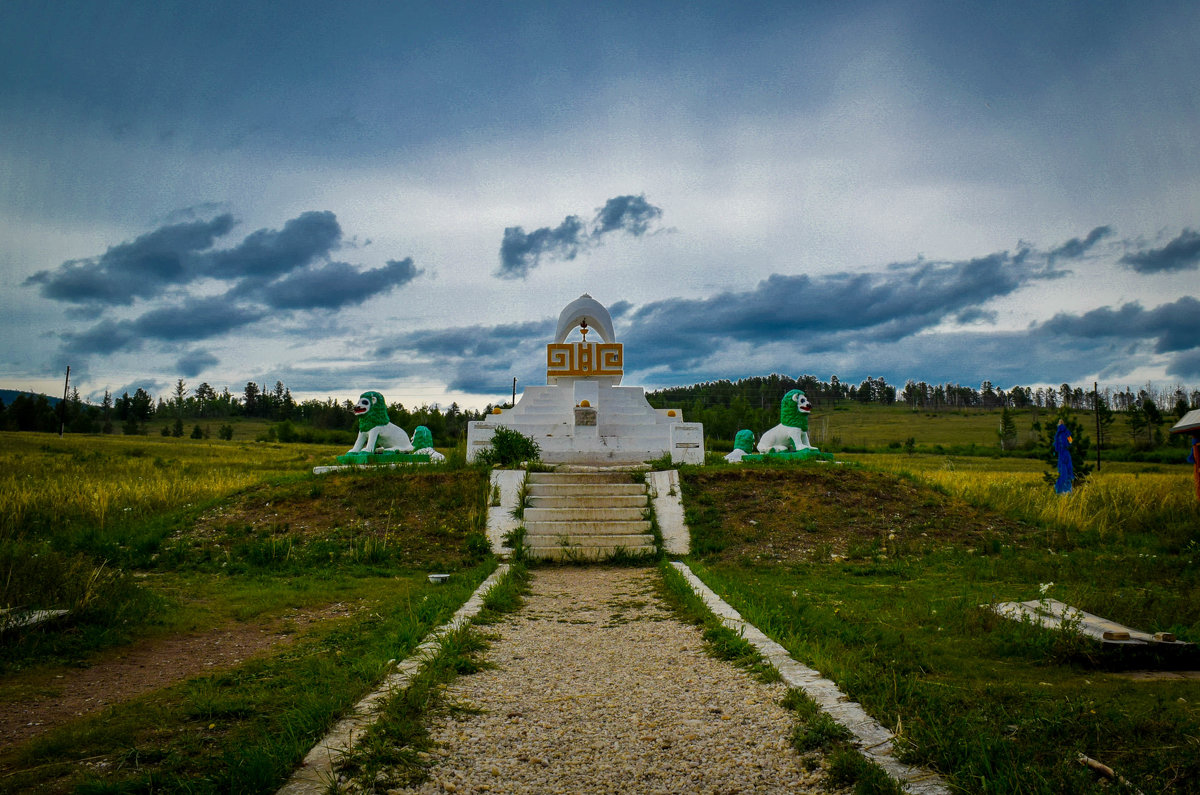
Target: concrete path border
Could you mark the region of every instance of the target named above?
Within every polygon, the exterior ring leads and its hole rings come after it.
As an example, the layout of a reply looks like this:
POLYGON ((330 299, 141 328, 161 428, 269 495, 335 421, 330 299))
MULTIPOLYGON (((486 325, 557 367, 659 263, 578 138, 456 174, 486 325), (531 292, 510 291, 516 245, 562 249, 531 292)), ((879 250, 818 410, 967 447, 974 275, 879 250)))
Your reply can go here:
POLYGON ((778 671, 787 685, 801 690, 836 721, 850 730, 856 738, 859 751, 868 759, 877 764, 898 781, 904 790, 915 795, 949 795, 950 790, 942 778, 934 772, 904 764, 895 758, 894 735, 867 714, 857 702, 850 701, 834 682, 792 659, 786 649, 745 620, 695 575, 685 563, 672 561, 672 565, 684 577, 693 591, 725 626, 742 636, 778 671))
POLYGON ((518 504, 520 491, 527 478, 527 472, 521 468, 517 470, 491 470, 489 477, 489 488, 487 502, 487 535, 494 554, 504 557, 511 554, 513 550, 505 545, 504 536, 521 525, 522 521, 515 518, 513 514, 518 504), (492 504, 495 492, 499 493, 499 504, 492 504))
POLYGON ((687 555, 690 550, 690 534, 687 526, 682 502, 680 478, 677 470, 647 471, 646 476, 655 516, 664 539, 664 549, 668 555, 687 555))
POLYGON ((390 696, 406 688, 423 666, 437 655, 442 640, 467 624, 481 611, 486 594, 506 576, 510 568, 508 564, 500 564, 496 570, 484 580, 467 601, 456 611, 448 622, 433 630, 409 657, 397 664, 395 671, 384 679, 380 686, 362 699, 308 753, 289 781, 277 791, 277 795, 325 795, 334 779, 333 764, 353 748, 355 735, 359 736, 374 723, 379 711, 390 696))

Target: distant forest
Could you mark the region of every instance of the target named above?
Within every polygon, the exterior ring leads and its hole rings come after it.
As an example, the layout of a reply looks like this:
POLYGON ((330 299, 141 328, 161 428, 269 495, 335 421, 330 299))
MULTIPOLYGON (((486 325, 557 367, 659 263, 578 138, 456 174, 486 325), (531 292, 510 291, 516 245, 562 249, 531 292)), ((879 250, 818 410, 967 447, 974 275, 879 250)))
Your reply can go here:
MULTIPOLYGON (((74 389, 66 401, 53 401, 43 395, 20 393, 7 405, 0 399, 0 430, 58 432, 63 428, 69 433, 144 434, 150 422, 163 423, 168 435, 204 438, 211 423, 236 417, 264 419, 278 424, 271 432, 272 441, 340 441, 345 432, 357 431, 352 401, 331 399, 296 401, 281 380, 272 388, 249 381, 238 395, 225 388, 218 392, 206 382, 192 389, 180 378, 171 393, 156 397, 141 388, 117 397, 107 392, 99 405, 84 402, 74 389)), ((455 402, 446 407, 425 405, 410 409, 397 402, 389 406, 391 421, 411 432, 418 424, 428 427, 439 444, 464 437, 467 422, 482 419, 492 406, 483 411, 463 410, 455 402)), ((219 438, 232 438, 232 427, 222 423, 217 430, 219 438)))
MULTIPOLYGON (((1163 422, 1200 406, 1200 390, 1179 385, 1165 390, 1149 384, 1138 390, 1105 388, 1096 391, 1064 383, 1056 389, 1013 386, 1005 391, 988 380, 976 387, 954 383, 931 384, 909 379, 901 389, 880 378, 869 377, 857 384, 843 382, 835 375, 825 382, 812 375, 790 376, 775 374, 732 380, 721 380, 651 391, 646 396, 655 408, 681 408, 687 420, 704 423, 706 436, 730 441, 740 428, 765 429, 778 422, 780 398, 790 389, 801 389, 817 407, 847 402, 903 407, 924 412, 1019 409, 1093 411, 1099 399, 1101 414, 1124 413, 1132 429, 1144 428, 1151 444, 1163 422)), ((273 430, 279 441, 327 441, 356 429, 351 400, 295 400, 281 380, 270 387, 249 381, 238 394, 203 383, 192 388, 181 378, 168 395, 153 396, 143 389, 115 396, 106 392, 100 406, 82 401, 75 389, 64 402, 24 392, 0 403, 0 429, 18 431, 142 434, 153 421, 171 435, 203 438, 210 424, 236 417, 259 418, 278 424, 273 430)), ((463 409, 457 404, 411 407, 395 402, 388 407, 392 421, 410 431, 417 425, 428 426, 439 444, 450 444, 464 437, 468 422, 482 419, 493 408, 490 404, 482 411, 463 409)), ((233 429, 219 424, 218 435, 229 439, 233 429)))
POLYGON ((657 408, 681 408, 686 419, 704 424, 706 437, 731 440, 740 428, 765 429, 779 422, 779 401, 788 390, 801 389, 815 406, 834 406, 844 402, 906 407, 914 411, 935 412, 977 410, 1031 409, 1093 411, 1099 398, 1100 412, 1111 420, 1113 412, 1124 412, 1132 429, 1145 429, 1151 445, 1161 433, 1155 434, 1169 415, 1177 418, 1191 409, 1200 408, 1200 390, 1179 385, 1165 391, 1149 384, 1135 392, 1128 387, 1118 390, 1105 386, 1097 392, 1065 383, 1056 389, 1014 386, 1007 390, 997 389, 991 381, 984 381, 978 388, 955 383, 931 384, 921 381, 908 380, 901 390, 882 379, 869 377, 857 385, 843 382, 834 374, 827 382, 809 374, 794 378, 776 373, 731 381, 721 380, 651 391, 646 397, 657 408))

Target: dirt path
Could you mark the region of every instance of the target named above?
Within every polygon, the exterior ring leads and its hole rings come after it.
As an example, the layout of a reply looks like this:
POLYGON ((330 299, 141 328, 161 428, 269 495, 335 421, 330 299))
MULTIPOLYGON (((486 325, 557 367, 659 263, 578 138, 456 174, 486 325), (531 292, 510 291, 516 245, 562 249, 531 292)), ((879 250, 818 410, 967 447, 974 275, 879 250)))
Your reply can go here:
POLYGON ((525 608, 486 631, 498 633, 486 657, 496 668, 456 679, 447 690, 448 703, 459 706, 433 725, 436 765, 419 792, 722 792, 821 792, 821 770, 805 770, 788 740, 795 717, 778 703, 784 692, 782 684, 763 684, 744 671, 706 655, 699 629, 676 621, 654 594, 656 571, 643 569, 536 569, 525 608))
POLYGON ((23 688, 37 694, 17 700, 0 702, 0 749, 24 743, 39 734, 83 716, 200 674, 234 666, 278 644, 290 642, 296 628, 324 619, 348 615, 351 609, 346 605, 336 604, 317 611, 307 611, 268 623, 236 624, 200 633, 192 633, 153 640, 110 651, 95 658, 87 668, 60 668, 33 673, 22 684, 23 688))

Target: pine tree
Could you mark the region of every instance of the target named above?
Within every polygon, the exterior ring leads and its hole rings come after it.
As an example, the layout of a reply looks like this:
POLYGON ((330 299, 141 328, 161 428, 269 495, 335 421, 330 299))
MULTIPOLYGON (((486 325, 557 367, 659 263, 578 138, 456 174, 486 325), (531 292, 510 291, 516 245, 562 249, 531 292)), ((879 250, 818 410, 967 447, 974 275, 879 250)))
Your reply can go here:
POLYGON ((255 416, 259 408, 259 403, 260 391, 258 385, 252 381, 248 381, 245 387, 243 409, 245 416, 255 416))
POLYGON ((1115 414, 1109 406, 1108 401, 1105 395, 1098 395, 1096 399, 1095 409, 1098 419, 1098 436, 1097 443, 1098 449, 1104 449, 1105 442, 1108 442, 1109 432, 1111 427, 1115 421, 1115 414))
POLYGON ((1016 424, 1006 405, 1002 411, 998 433, 1002 450, 1011 450, 1015 445, 1017 433, 1016 424))
POLYGON ((106 389, 102 405, 102 433, 107 434, 112 434, 114 430, 110 415, 113 404, 112 394, 106 389))
POLYGON ((1139 439, 1146 430, 1149 424, 1143 404, 1136 402, 1132 402, 1126 410, 1129 433, 1133 441, 1137 444, 1139 439))

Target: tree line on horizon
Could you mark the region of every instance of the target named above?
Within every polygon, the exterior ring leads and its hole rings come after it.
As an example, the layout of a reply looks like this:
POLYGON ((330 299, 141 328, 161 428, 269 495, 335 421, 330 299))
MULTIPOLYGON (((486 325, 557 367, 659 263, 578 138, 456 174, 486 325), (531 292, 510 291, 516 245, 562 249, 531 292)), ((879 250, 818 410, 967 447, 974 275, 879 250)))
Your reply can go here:
MULTIPOLYGON (((57 405, 44 395, 20 392, 7 406, 0 399, 0 426, 1 430, 106 434, 143 435, 151 422, 164 422, 167 435, 206 438, 208 423, 219 422, 218 437, 232 439, 232 428, 226 423, 233 418, 258 418, 277 424, 270 437, 283 441, 340 441, 340 433, 358 431, 351 400, 338 401, 332 398, 296 401, 287 387, 279 380, 272 388, 249 381, 240 394, 234 394, 226 387, 219 392, 205 381, 190 391, 185 380, 179 378, 170 394, 156 398, 143 388, 114 397, 108 390, 99 406, 82 400, 77 389, 57 405), (297 427, 327 432, 317 434, 298 432, 297 427), (190 434, 185 434, 187 424, 193 426, 190 434)), ((444 408, 437 404, 426 404, 410 409, 398 402, 388 405, 391 421, 410 432, 419 424, 429 428, 435 440, 455 440, 465 435, 467 422, 482 419, 492 406, 481 412, 462 408, 455 402, 444 408)))
MULTIPOLYGON (((827 382, 807 373, 796 378, 776 373, 733 380, 722 379, 685 386, 665 388, 646 393, 649 402, 657 408, 680 408, 687 420, 704 423, 706 436, 731 440, 739 429, 763 430, 778 423, 780 398, 792 389, 801 389, 816 407, 836 407, 844 402, 900 407, 932 413, 977 410, 1002 412, 1000 447, 1007 449, 1005 428, 1012 422, 1008 410, 1032 410, 1036 430, 1040 430, 1039 411, 1053 415, 1061 411, 1096 411, 1101 417, 1103 435, 1111 426, 1118 411, 1127 418, 1134 446, 1151 447, 1163 443, 1161 425, 1168 416, 1180 417, 1189 410, 1200 408, 1200 390, 1178 385, 1166 391, 1149 384, 1140 389, 1103 387, 1096 391, 1064 383, 1058 388, 1014 386, 1005 391, 986 379, 978 388, 957 383, 932 384, 911 379, 899 390, 882 378, 868 377, 858 384, 843 382, 834 374, 827 382)), ((1015 438, 1015 426, 1006 438, 1015 438)))
MULTIPOLYGON (((1145 432, 1148 447, 1161 442, 1161 424, 1168 418, 1200 407, 1200 390, 1179 385, 1163 390, 1149 383, 1137 390, 1107 387, 1094 391, 1064 383, 1058 388, 1014 386, 1006 390, 985 379, 978 387, 956 383, 930 383, 909 379, 901 389, 881 378, 868 377, 858 384, 843 382, 834 374, 827 382, 807 373, 796 378, 776 373, 733 380, 724 379, 650 391, 646 397, 655 408, 679 408, 690 421, 703 422, 708 437, 731 440, 740 428, 769 428, 778 422, 780 398, 791 389, 802 389, 815 406, 837 406, 843 402, 907 407, 916 412, 1033 410, 1035 423, 1040 410, 1098 411, 1109 426, 1114 411, 1126 416, 1132 433, 1145 432)), ((154 397, 142 387, 117 397, 107 391, 99 406, 82 400, 77 389, 55 406, 47 396, 21 392, 7 406, 0 399, 0 429, 22 431, 142 434, 151 422, 163 422, 168 435, 183 436, 191 424, 191 436, 202 439, 208 431, 199 421, 228 423, 231 418, 260 418, 279 424, 280 441, 325 440, 320 434, 296 434, 295 427, 335 433, 356 430, 352 401, 329 398, 296 401, 287 386, 277 379, 273 387, 249 381, 238 395, 225 387, 218 391, 205 381, 191 390, 181 377, 169 394, 154 397)), ((482 411, 461 408, 455 401, 447 407, 429 403, 410 409, 398 402, 388 405, 392 422, 408 430, 424 424, 442 444, 465 437, 467 423, 483 419, 492 409, 491 403, 482 411)), ((217 435, 231 439, 232 429, 223 423, 217 435)))

